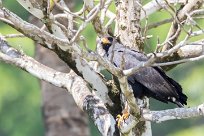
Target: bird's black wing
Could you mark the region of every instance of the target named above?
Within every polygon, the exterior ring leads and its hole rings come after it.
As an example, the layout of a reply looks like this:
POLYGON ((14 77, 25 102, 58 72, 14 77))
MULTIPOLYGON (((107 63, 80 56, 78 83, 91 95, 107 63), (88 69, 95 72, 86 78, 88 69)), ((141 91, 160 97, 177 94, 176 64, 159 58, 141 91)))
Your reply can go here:
POLYGON ((167 76, 161 68, 157 67, 152 67, 159 72, 171 85, 175 88, 177 93, 178 93, 179 97, 179 102, 181 102, 183 104, 187 105, 187 99, 188 97, 184 94, 183 94, 181 85, 171 78, 167 76))
MULTIPOLYGON (((133 88, 133 91, 138 91, 137 89, 141 88, 144 89, 144 95, 145 95, 149 96, 166 103, 169 101, 175 103, 179 106, 181 106, 186 103, 187 97, 182 93, 182 89, 180 85, 175 81, 167 76, 160 68, 156 67, 146 67, 140 69, 134 74, 128 77, 128 81, 133 88)), ((136 51, 124 48, 116 48, 116 49, 109 52, 109 56, 113 55, 112 60, 114 64, 118 67, 121 67, 122 63, 123 61, 124 63, 124 69, 127 69, 135 67, 141 62, 147 60, 147 58, 144 54, 137 52, 136 51)))

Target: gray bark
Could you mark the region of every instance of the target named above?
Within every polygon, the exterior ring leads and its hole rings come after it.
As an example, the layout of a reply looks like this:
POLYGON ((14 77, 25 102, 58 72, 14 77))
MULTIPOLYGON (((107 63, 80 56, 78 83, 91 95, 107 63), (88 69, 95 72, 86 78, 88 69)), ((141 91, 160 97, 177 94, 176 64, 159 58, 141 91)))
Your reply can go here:
MULTIPOLYGON (((42 99, 42 107, 43 117, 45 128, 45 135, 48 136, 86 136, 90 135, 89 132, 88 119, 87 114, 82 111, 76 104, 71 94, 67 93, 65 89, 59 88, 52 85, 46 82, 41 80, 40 83, 41 83, 42 99)), ((57 57, 57 55, 47 49, 46 49, 41 46, 37 46, 36 53, 36 57, 38 61, 45 65, 62 72, 67 73, 70 71, 69 67, 61 60, 57 57)), ((68 1, 70 6, 71 5, 72 5, 71 9, 73 6, 74 2, 70 0, 68 1)), ((53 11, 56 12, 58 11, 53 11)), ((35 24, 37 23, 36 21, 35 24)))
MULTIPOLYGON (((86 114, 80 109, 78 107, 74 101, 72 96, 64 89, 56 87, 44 81, 41 81, 42 99, 43 99, 42 104, 42 109, 44 122, 46 130, 45 135, 48 136, 88 136, 89 134, 88 123, 88 119, 86 114)), ((37 51, 37 58, 39 62, 50 67, 62 72, 69 72, 69 70, 68 66, 64 63, 52 52, 42 47, 38 46, 37 51)))

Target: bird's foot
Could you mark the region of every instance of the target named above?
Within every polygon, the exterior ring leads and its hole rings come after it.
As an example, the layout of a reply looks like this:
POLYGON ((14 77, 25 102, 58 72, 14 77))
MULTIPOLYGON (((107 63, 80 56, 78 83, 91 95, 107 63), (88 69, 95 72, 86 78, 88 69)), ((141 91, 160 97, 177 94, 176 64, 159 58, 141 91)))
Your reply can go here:
POLYGON ((125 120, 129 118, 130 113, 125 109, 125 112, 124 110, 122 115, 118 114, 120 115, 117 115, 116 119, 117 123, 117 125, 119 128, 124 121, 125 123, 125 120))

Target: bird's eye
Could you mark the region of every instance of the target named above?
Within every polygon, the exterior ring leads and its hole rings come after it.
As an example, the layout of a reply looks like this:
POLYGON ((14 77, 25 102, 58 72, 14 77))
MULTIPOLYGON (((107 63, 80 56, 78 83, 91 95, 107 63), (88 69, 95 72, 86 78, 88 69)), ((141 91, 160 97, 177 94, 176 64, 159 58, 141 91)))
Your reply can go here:
POLYGON ((110 41, 111 44, 113 40, 113 38, 112 37, 110 37, 106 38, 110 41))

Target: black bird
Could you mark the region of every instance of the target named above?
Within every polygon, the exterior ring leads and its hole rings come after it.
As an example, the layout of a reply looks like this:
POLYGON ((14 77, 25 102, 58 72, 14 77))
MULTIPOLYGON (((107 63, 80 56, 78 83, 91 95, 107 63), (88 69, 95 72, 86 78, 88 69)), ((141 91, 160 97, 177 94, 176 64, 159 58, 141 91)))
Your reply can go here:
MULTIPOLYGON (((128 82, 131 86, 133 90, 134 96, 137 98, 141 98, 144 96, 151 97, 165 103, 171 102, 176 104, 180 107, 183 107, 183 105, 187 105, 187 97, 186 95, 182 93, 182 89, 181 85, 166 75, 164 71, 159 67, 143 67, 145 68, 140 68, 137 72, 133 74, 128 77, 128 82)), ((111 37, 104 37, 103 39, 102 37, 99 45, 103 47, 102 48, 104 52, 104 57, 110 61, 117 67, 121 67, 122 64, 124 69, 129 69, 137 66, 140 62, 144 62, 148 60, 148 57, 142 53, 124 46, 124 45, 120 44, 115 38, 111 37)))

